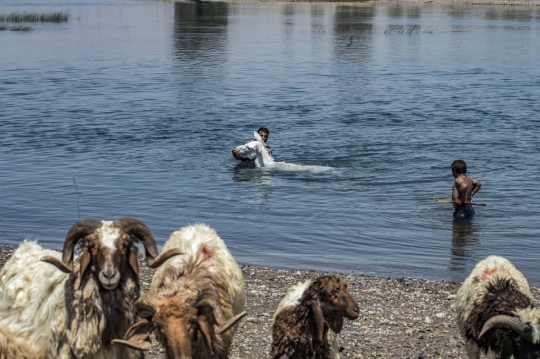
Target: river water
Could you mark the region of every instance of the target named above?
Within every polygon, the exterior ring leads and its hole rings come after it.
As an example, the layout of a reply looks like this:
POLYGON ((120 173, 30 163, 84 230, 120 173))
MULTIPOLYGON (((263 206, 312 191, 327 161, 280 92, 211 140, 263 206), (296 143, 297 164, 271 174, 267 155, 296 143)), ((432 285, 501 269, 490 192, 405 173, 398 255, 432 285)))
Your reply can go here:
POLYGON ((93 1, 25 1, 5 0, 0 3, 0 13, 67 11, 71 21, 61 24, 31 24, 33 31, 0 31, 0 244, 16 245, 23 239, 39 240, 46 247, 60 249, 67 230, 77 220, 86 218, 113 219, 130 215, 145 221, 161 245, 171 232, 187 224, 204 222, 216 229, 240 264, 262 266, 452 280, 463 280, 476 262, 493 253, 509 258, 536 285, 540 285, 537 257, 540 252, 540 169, 537 162, 540 145, 540 10, 531 7, 342 4, 332 3, 280 3, 232 4, 93 1), (486 203, 469 222, 453 222, 451 205, 433 202, 432 197, 450 198, 452 181, 450 163, 459 157, 467 162, 470 174, 484 184, 474 201, 486 203), (304 166, 278 169, 241 169, 231 155, 232 148, 249 140, 261 125, 270 128, 269 142, 277 160, 304 166))

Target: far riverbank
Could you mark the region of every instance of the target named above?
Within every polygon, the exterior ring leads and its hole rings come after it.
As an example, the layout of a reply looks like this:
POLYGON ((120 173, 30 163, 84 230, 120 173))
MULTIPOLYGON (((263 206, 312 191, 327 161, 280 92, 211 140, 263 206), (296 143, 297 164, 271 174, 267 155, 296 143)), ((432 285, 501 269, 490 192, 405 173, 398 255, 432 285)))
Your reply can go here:
MULTIPOLYGON (((233 0, 229 1, 215 0, 202 1, 205 2, 214 2, 237 3, 337 3, 355 5, 368 5, 384 3, 385 4, 416 5, 469 5, 508 6, 515 6, 516 8, 529 7, 533 8, 540 5, 540 0, 381 0, 359 1, 321 1, 317 0, 313 1, 281 0, 233 0)), ((194 2, 191 0, 153 0, 160 2, 194 2)))

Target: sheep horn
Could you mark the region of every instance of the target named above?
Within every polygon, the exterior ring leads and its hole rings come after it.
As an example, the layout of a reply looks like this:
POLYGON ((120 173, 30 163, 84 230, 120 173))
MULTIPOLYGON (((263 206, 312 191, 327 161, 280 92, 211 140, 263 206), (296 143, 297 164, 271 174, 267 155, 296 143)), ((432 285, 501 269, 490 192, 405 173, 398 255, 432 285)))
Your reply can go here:
POLYGON ((137 241, 141 241, 144 245, 147 263, 150 267, 150 263, 154 263, 156 257, 158 257, 159 252, 154 238, 149 228, 141 221, 134 218, 126 217, 124 218, 120 218, 115 221, 115 225, 121 229, 137 241))
POLYGON ((493 328, 497 328, 498 327, 511 329, 515 331, 519 334, 530 340, 532 334, 531 327, 527 324, 523 322, 518 318, 506 315, 496 315, 487 320, 484 324, 478 338, 479 339, 488 331, 493 328))
POLYGON ((79 240, 89 235, 102 225, 102 221, 91 219, 85 219, 77 222, 71 227, 66 236, 63 247, 62 254, 62 258, 61 262, 58 258, 51 256, 45 256, 41 258, 41 261, 47 262, 56 266, 57 268, 66 273, 71 273, 73 270, 73 264, 74 250, 76 245, 79 240))
POLYGON ((214 288, 210 286, 206 286, 199 289, 196 301, 193 305, 196 308, 207 306, 211 308, 215 320, 218 325, 222 325, 223 319, 224 321, 223 314, 221 304, 218 296, 215 292, 214 288))
POLYGON ((152 346, 149 338, 150 334, 154 329, 154 324, 146 319, 142 319, 136 323, 131 326, 126 333, 123 339, 116 339, 112 340, 112 345, 116 344, 123 345, 136 350, 143 351, 149 350, 152 346))
POLYGON ((249 313, 245 311, 242 312, 234 316, 221 325, 216 329, 216 334, 221 334, 229 329, 245 316, 249 313))
POLYGON ((214 353, 212 347, 212 342, 211 327, 207 317, 203 315, 199 315, 197 319, 198 325, 198 327, 203 336, 212 357, 214 357, 214 353))
POLYGON ((317 338, 319 342, 323 342, 325 320, 322 309, 319 301, 315 300, 311 305, 311 309, 313 313, 316 326, 317 338))
POLYGON ((170 258, 175 256, 185 254, 180 249, 176 248, 171 248, 161 253, 157 258, 153 259, 150 259, 147 255, 147 263, 150 268, 157 268, 170 258))
POLYGON ((153 317, 156 312, 156 307, 158 307, 161 301, 160 302, 159 298, 149 293, 145 293, 135 302, 136 312, 136 316, 140 318, 146 318, 153 317))

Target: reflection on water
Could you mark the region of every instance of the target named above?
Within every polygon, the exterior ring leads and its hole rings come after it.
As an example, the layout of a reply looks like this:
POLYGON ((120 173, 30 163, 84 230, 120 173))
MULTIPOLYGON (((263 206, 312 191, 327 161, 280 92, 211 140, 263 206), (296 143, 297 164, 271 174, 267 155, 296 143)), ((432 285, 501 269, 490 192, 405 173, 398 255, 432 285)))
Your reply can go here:
MULTIPOLYGON (((362 269, 374 274, 463 279, 463 272, 488 254, 499 253, 512 258, 519 267, 535 262, 530 253, 539 252, 539 191, 540 167, 536 166, 540 137, 538 129, 540 61, 540 10, 521 7, 311 3, 200 3, 88 1, 2 0, 0 12, 30 11, 37 6, 69 10, 76 20, 60 26, 39 26, 33 32, 0 35, 2 65, 0 69, 0 192, 0 243, 14 243, 20 238, 37 238, 59 249, 67 229, 80 218, 116 218, 127 215, 143 219, 161 239, 183 224, 202 221, 216 227, 234 254, 252 264, 345 271, 362 269), (482 201, 505 202, 504 211, 480 210, 472 222, 451 223, 450 208, 435 207, 433 214, 424 206, 410 206, 426 196, 426 187, 436 192, 448 190, 448 163, 461 156, 487 181, 480 194, 482 201), (262 125, 272 129, 271 141, 279 162, 272 169, 252 169, 239 167, 229 151, 246 135, 262 125), (263 227, 266 240, 253 242, 263 227), (439 215, 444 218, 442 228, 437 224, 439 215)), ((540 277, 531 274, 530 281, 540 283, 540 277)))
POLYGON ((257 205, 265 205, 269 202, 271 190, 272 190, 270 178, 271 170, 264 168, 258 168, 240 163, 234 167, 234 173, 232 179, 235 182, 251 182, 256 185, 248 189, 254 192, 248 197, 247 202, 257 205))
POLYGON ((270 171, 264 168, 257 168, 253 166, 240 163, 235 166, 232 180, 235 182, 244 182, 246 181, 261 184, 267 183, 269 179, 270 171))
POLYGON ((452 230, 452 241, 450 265, 449 270, 453 272, 463 272, 467 270, 467 263, 474 255, 475 249, 480 243, 479 233, 480 231, 479 224, 474 221, 474 219, 469 218, 462 220, 454 220, 452 230))

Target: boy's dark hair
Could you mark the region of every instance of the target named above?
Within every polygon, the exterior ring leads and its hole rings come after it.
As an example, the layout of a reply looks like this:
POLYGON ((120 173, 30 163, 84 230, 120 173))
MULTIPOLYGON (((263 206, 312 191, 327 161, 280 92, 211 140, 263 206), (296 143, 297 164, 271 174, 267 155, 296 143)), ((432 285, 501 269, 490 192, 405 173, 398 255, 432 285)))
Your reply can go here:
POLYGON ((262 127, 258 129, 257 132, 258 133, 262 131, 263 132, 267 134, 268 136, 270 131, 267 128, 263 127, 262 127))
POLYGON ((466 163, 462 160, 456 160, 452 163, 451 168, 453 171, 454 169, 456 173, 461 174, 461 173, 465 174, 467 170, 467 168, 466 163))

